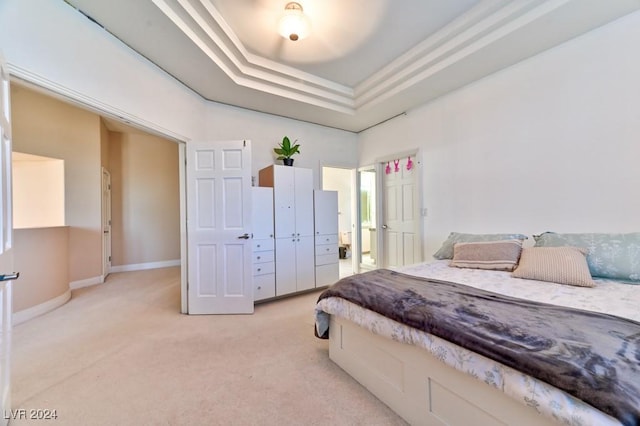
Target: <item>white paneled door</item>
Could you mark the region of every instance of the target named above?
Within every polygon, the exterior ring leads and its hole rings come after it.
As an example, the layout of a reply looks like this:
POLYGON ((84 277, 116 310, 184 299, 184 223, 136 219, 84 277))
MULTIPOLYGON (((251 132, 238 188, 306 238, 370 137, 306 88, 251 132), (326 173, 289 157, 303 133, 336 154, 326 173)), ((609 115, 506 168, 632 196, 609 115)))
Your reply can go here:
POLYGON ((11 279, 16 277, 13 272, 12 234, 11 155, 10 97, 9 92, 10 88, 9 73, 0 52, 0 383, 0 410, 3 414, 0 424, 6 425, 12 414, 11 407, 11 385, 10 381, 11 353, 11 326, 12 308, 11 279))
POLYGON ((385 168, 383 175, 383 227, 384 263, 386 267, 392 267, 406 265, 421 261, 421 251, 419 209, 417 182, 417 163, 415 157, 411 156, 391 162, 390 166, 385 168))
POLYGON ((254 308, 252 278, 251 211, 251 149, 249 141, 225 141, 221 142, 187 142, 187 227, 188 261, 188 314, 252 314, 254 308))

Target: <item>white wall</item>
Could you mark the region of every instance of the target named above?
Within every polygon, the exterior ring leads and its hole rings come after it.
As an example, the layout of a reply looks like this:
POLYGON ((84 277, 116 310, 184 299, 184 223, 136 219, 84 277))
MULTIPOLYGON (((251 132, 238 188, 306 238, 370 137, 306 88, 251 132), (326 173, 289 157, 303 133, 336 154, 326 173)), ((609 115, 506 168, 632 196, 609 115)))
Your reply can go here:
POLYGON ((12 72, 29 81, 63 94, 74 100, 94 105, 115 115, 124 117, 180 139, 202 137, 204 124, 204 101, 180 83, 126 46, 63 1, 37 0, 3 0, 0 4, 0 46, 12 72))
POLYGON ((551 230, 561 232, 623 232, 640 230, 640 198, 638 194, 640 146, 640 56, 636 53, 640 41, 640 14, 638 12, 488 77, 361 134, 359 158, 360 164, 369 164, 379 157, 420 147, 423 206, 429 209, 424 223, 425 258, 429 259, 450 232, 519 232, 530 234, 551 230))
POLYGON ((355 166, 357 162, 357 134, 299 121, 206 101, 137 54, 62 1, 38 0, 4 0, 0 5, 0 46, 11 69, 21 77, 79 101, 87 103, 179 140, 210 140, 251 139, 254 176, 258 170, 276 161, 271 149, 286 135, 301 142, 302 154, 295 157, 296 166, 313 168, 317 188, 320 161, 341 162, 355 166))
POLYGON ((209 103, 207 110, 207 120, 206 137, 211 140, 249 139, 252 144, 252 175, 257 179, 258 171, 263 168, 275 163, 281 164, 273 150, 282 140, 286 134, 292 141, 297 140, 300 145, 300 153, 294 156, 294 166, 314 169, 314 189, 320 189, 321 164, 343 164, 347 167, 356 167, 357 161, 357 134, 281 117, 214 103, 209 103))

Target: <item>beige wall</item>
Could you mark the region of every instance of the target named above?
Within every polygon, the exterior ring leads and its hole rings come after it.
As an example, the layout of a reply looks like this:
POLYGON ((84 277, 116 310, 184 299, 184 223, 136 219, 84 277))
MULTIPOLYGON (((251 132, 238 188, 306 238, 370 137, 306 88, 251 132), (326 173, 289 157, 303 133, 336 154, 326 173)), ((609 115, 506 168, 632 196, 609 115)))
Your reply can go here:
POLYGON ((69 227, 69 278, 72 282, 101 276, 101 196, 100 143, 100 119, 96 114, 86 111, 17 85, 12 85, 12 113, 13 147, 16 151, 62 159, 65 161, 65 209, 66 223, 69 227))
POLYGON ((112 265, 116 266, 176 260, 180 259, 180 224, 178 144, 158 137, 144 134, 109 132, 109 165, 112 181, 112 265))
POLYGON ((20 271, 20 278, 13 287, 13 313, 42 304, 66 293, 69 289, 68 240, 68 227, 50 227, 48 228, 24 229, 14 230, 14 267, 16 271, 20 271))

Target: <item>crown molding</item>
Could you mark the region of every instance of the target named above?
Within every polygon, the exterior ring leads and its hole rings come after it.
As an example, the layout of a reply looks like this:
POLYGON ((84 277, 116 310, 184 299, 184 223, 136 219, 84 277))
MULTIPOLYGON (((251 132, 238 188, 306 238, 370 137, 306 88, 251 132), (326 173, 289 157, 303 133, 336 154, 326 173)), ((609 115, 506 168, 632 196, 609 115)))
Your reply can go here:
MULTIPOLYGON (((210 0, 151 0, 157 7, 237 85, 311 105, 346 114, 353 115, 380 107, 387 101, 415 87, 428 85, 432 77, 435 85, 438 73, 455 65, 464 66, 462 61, 477 54, 517 32, 526 33, 528 27, 540 20, 540 24, 553 17, 553 13, 569 5, 569 9, 580 11, 582 0, 484 0, 437 31, 415 47, 406 52, 359 84, 352 88, 248 52, 242 43, 210 0)), ((513 55, 513 63, 517 60, 517 55, 513 55)))
POLYGON ((344 113, 355 114, 353 89, 282 64, 249 54, 218 11, 208 0, 152 0, 155 5, 237 85, 344 113))
POLYGON ((518 1, 499 0, 482 2, 403 55, 356 87, 356 109, 370 108, 425 80, 446 68, 481 50, 496 41, 566 4, 573 0, 529 1, 518 1))

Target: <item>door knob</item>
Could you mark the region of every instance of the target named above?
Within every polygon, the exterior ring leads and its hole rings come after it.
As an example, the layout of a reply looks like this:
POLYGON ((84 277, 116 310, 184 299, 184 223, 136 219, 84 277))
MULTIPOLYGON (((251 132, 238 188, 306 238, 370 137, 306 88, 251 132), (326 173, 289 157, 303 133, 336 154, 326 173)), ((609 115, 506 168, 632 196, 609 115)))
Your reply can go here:
POLYGON ((19 272, 15 272, 8 274, 4 274, 0 275, 0 281, 8 281, 17 279, 19 276, 19 272))
POLYGON ((385 223, 385 225, 382 225, 383 230, 384 229, 388 229, 388 227, 385 223))
POLYGON ((240 236, 238 236, 238 239, 245 239, 245 240, 250 238, 248 233, 246 233, 240 236))

